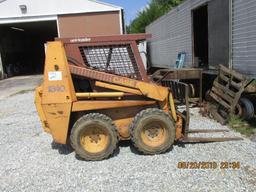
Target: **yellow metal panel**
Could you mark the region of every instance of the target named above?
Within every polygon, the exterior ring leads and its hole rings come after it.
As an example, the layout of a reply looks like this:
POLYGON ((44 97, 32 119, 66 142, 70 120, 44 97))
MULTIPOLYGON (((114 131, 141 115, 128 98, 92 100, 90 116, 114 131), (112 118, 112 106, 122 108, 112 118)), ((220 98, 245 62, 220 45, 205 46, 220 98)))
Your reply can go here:
POLYGON ((80 111, 97 110, 102 109, 119 108, 124 107, 139 106, 152 105, 156 103, 155 101, 128 101, 126 100, 122 101, 112 100, 109 100, 105 101, 78 101, 73 103, 72 110, 74 112, 80 111))
POLYGON ((176 140, 177 140, 183 137, 182 130, 183 121, 181 116, 177 116, 176 129, 176 140))
POLYGON ((130 134, 129 129, 131 125, 132 121, 137 114, 148 107, 154 107, 152 106, 135 106, 131 107, 121 108, 116 108, 101 110, 98 111, 108 116, 112 119, 116 126, 118 130, 120 137, 120 139, 125 140, 130 138, 130 134))
POLYGON ((96 81, 95 85, 99 87, 110 89, 120 91, 127 93, 135 94, 138 95, 142 95, 142 93, 138 90, 130 88, 129 88, 122 86, 115 85, 107 83, 96 81))
POLYGON ((177 122, 177 116, 175 106, 173 97, 172 93, 169 93, 169 100, 171 111, 172 116, 175 122, 176 120, 177 122))
POLYGON ((64 48, 62 43, 57 41, 55 42, 50 42, 47 44, 47 48, 45 66, 44 76, 43 91, 42 102, 43 104, 54 103, 69 103, 77 100, 76 97, 74 88, 73 83, 69 69, 67 60, 64 48))
POLYGON ((169 92, 168 88, 157 85, 152 83, 148 83, 142 82, 139 81, 136 85, 137 88, 147 97, 158 100, 159 101, 163 101, 169 98, 168 97, 169 92))
POLYGON ((36 88, 35 93, 35 102, 36 108, 38 112, 39 117, 44 130, 49 133, 50 133, 50 130, 48 126, 47 120, 44 113, 42 106, 42 98, 41 100, 42 94, 42 87, 40 86, 36 88))
POLYGON ((120 135, 122 139, 128 139, 130 136, 129 127, 132 122, 133 118, 124 118, 122 119, 118 119, 114 121, 114 122, 117 127, 119 134, 120 135))
MULTIPOLYGON (((160 101, 164 101, 167 97, 168 99, 169 90, 168 88, 161 86, 158 85, 151 82, 150 83, 136 80, 124 77, 116 76, 114 76, 111 83, 135 89, 137 89, 145 96, 149 98, 154 99, 160 101)), ((102 72, 96 72, 100 74, 102 72)))
POLYGON ((36 92, 36 104, 38 112, 44 128, 46 131, 51 133, 55 141, 59 143, 65 144, 66 142, 68 130, 71 111, 72 102, 77 100, 71 76, 69 69, 65 52, 62 42, 51 42, 47 44, 46 58, 45 62, 44 77, 42 88, 38 88, 36 92))
POLYGON ((43 104, 42 107, 49 126, 51 131, 51 133, 55 142, 62 144, 66 144, 67 136, 69 125, 70 115, 71 107, 71 103, 69 104, 43 104))

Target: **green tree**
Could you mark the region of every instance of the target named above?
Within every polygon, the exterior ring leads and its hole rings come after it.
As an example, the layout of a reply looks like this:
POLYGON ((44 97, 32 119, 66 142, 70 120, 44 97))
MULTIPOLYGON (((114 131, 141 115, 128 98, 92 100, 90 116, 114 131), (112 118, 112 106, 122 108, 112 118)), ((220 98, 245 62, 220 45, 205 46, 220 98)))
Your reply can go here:
POLYGON ((137 17, 127 26, 127 33, 144 33, 145 31, 146 26, 148 25, 169 11, 174 7, 178 5, 184 1, 185 0, 151 0, 151 1, 147 7, 143 10, 139 12, 138 13, 137 17))

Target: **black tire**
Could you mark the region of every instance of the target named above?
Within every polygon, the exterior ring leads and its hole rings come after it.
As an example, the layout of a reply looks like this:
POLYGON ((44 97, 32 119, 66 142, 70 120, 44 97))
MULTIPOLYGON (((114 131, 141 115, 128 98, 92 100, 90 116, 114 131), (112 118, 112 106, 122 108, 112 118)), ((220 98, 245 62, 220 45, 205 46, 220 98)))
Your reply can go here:
POLYGON ((91 113, 86 115, 85 115, 78 119, 75 123, 71 131, 70 140, 71 145, 75 151, 78 156, 86 160, 92 160, 96 161, 105 159, 109 157, 114 152, 117 147, 117 145, 119 138, 116 127, 111 119, 107 116, 102 114, 96 113, 91 113), (95 150, 102 147, 103 144, 103 150, 95 150))
POLYGON ((145 154, 151 155, 156 154, 160 154, 165 152, 170 149, 174 142, 176 134, 175 126, 173 121, 170 116, 162 110, 154 108, 150 108, 145 110, 144 110, 137 114, 134 119, 132 123, 130 128, 131 138, 132 142, 137 149, 139 151, 145 154), (163 139, 159 139, 163 137, 163 139), (153 130, 153 133, 151 131, 153 130))
POLYGON ((254 107, 253 103, 248 99, 246 98, 242 98, 239 100, 239 104, 242 109, 242 112, 241 117, 246 120, 248 120, 254 117, 254 107))
POLYGON ((254 107, 254 112, 256 116, 256 93, 254 94, 249 95, 245 98, 248 98, 250 100, 254 107))

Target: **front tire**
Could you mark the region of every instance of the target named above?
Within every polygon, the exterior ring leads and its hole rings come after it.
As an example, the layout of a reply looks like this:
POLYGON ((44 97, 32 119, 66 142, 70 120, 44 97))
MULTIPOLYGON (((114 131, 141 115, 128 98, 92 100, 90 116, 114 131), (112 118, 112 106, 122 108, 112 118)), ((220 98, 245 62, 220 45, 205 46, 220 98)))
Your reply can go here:
POLYGON ((95 160, 93 161, 102 160, 107 158, 113 153, 117 146, 118 140, 118 135, 117 130, 112 120, 107 116, 102 114, 96 113, 91 113, 81 117, 81 118, 77 120, 72 129, 70 137, 71 145, 74 149, 77 155, 82 158, 86 160, 95 160))
POLYGON ((162 110, 154 108, 150 108, 145 110, 144 110, 137 114, 134 119, 130 128, 131 135, 131 139, 134 145, 138 150, 144 154, 150 155, 163 153, 170 149, 174 142, 176 133, 174 123, 170 116, 162 110))

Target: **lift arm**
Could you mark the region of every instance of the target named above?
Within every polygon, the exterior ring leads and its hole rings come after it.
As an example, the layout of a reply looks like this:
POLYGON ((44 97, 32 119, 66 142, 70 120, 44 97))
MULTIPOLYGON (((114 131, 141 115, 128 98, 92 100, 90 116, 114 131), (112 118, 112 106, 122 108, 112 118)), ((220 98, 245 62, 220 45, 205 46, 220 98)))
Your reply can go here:
POLYGON ((149 83, 132 79, 102 72, 93 70, 87 68, 75 66, 73 65, 69 65, 70 70, 72 74, 92 79, 105 82, 123 86, 128 88, 132 88, 140 91, 143 96, 160 101, 163 101, 168 100, 169 91, 168 88, 164 87, 151 83, 149 83))

